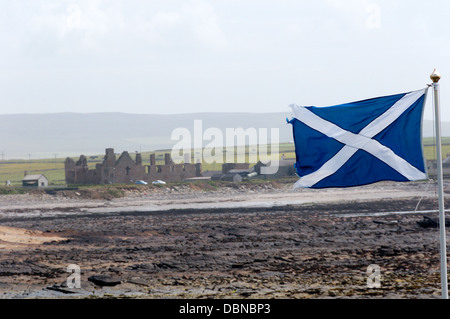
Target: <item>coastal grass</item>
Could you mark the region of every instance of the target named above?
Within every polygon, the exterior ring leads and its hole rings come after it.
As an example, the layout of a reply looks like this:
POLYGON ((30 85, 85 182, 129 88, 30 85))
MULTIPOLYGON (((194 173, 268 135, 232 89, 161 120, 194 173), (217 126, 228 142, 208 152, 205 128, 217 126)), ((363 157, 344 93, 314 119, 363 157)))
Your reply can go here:
MULTIPOLYGON (((43 174, 48 178, 50 186, 59 186, 65 184, 64 158, 50 158, 46 159, 32 159, 26 160, 22 159, 16 160, 4 160, 0 161, 0 186, 5 184, 9 180, 13 186, 20 186, 25 173, 30 174, 43 174)), ((268 156, 259 156, 260 146, 243 146, 234 148, 234 154, 238 154, 243 155, 239 158, 235 157, 235 162, 249 162, 250 157, 250 153, 256 154, 257 161, 270 159, 272 149, 267 145, 267 152, 268 156)), ((221 149, 217 150, 205 149, 203 153, 202 171, 222 171, 222 163, 214 162, 210 154, 216 155, 215 151, 223 153, 222 161, 226 163, 226 149, 221 149)), ((427 160, 436 160, 436 149, 433 138, 423 138, 423 145, 424 155, 427 160)), ((143 165, 150 165, 150 153, 156 154, 156 165, 164 165, 164 154, 172 152, 169 150, 160 150, 152 152, 142 152, 142 157, 143 165)), ((280 143, 278 146, 278 157, 295 158, 295 147, 293 143, 280 143)), ((98 155, 94 156, 87 156, 88 165, 90 169, 94 168, 95 164, 103 162, 103 155, 98 155)), ((450 137, 444 137, 442 140, 442 150, 443 158, 450 154, 450 137)), ((194 150, 191 161, 193 164, 196 150, 194 150)), ((134 160, 136 153, 131 152, 130 155, 134 160)), ((79 157, 72 157, 76 162, 79 157)), ((251 167, 257 163, 249 163, 251 167)))

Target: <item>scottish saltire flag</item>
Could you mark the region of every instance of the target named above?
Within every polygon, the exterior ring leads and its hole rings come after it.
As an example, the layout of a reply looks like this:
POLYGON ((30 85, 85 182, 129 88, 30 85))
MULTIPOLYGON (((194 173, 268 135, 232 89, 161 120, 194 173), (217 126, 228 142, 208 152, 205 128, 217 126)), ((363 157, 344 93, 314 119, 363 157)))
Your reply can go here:
POLYGON ((295 105, 291 105, 294 116, 289 122, 293 127, 296 158, 295 168, 300 178, 294 187, 301 188, 351 187, 369 184, 381 181, 406 181, 423 180, 427 178, 422 148, 422 117, 426 98, 427 88, 407 93, 381 97, 345 104, 327 107, 307 107, 295 105))

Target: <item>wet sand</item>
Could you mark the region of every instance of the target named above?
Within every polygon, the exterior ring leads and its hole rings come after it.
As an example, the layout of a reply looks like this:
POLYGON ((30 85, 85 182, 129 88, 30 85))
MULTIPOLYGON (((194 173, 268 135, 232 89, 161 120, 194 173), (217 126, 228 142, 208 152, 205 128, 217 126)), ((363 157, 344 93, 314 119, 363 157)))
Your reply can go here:
POLYGON ((62 191, 51 194, 41 193, 0 196, 0 298, 257 298, 440 298, 439 232, 437 228, 420 226, 425 217, 438 218, 435 184, 421 183, 382 183, 350 189, 292 190, 292 184, 237 185, 211 190, 201 190, 184 186, 153 187, 139 191, 126 191, 125 197, 108 199, 87 197, 82 191, 62 191), (81 288, 68 288, 65 284, 69 274, 66 270, 71 263, 81 268, 81 288), (370 265, 380 266, 380 288, 369 288, 367 269, 370 265), (92 276, 103 276, 104 282, 95 281, 92 276))

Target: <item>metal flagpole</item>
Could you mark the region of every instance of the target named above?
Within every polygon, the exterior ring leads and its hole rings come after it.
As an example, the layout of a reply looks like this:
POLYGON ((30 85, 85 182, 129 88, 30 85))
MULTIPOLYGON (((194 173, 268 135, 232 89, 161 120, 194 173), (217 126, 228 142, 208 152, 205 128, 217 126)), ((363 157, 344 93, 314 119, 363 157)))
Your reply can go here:
POLYGON ((437 160, 438 191, 439 199, 439 217, 440 233, 441 267, 441 275, 442 297, 444 299, 448 299, 447 263, 446 242, 444 196, 443 185, 442 162, 441 137, 440 106, 439 87, 439 81, 441 77, 440 73, 435 69, 430 77, 433 82, 432 86, 434 91, 434 102, 435 118, 436 138, 437 160))

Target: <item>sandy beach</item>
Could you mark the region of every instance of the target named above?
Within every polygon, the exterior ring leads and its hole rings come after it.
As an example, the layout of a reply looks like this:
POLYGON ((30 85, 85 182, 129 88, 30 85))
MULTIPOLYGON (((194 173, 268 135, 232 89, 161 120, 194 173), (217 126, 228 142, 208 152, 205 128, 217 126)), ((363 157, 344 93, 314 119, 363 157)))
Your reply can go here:
POLYGON ((439 230, 427 221, 437 218, 438 206, 435 183, 379 183, 357 188, 317 190, 292 190, 293 183, 265 183, 258 184, 232 184, 212 189, 187 184, 158 187, 124 187, 122 197, 100 196, 82 189, 50 192, 40 191, 24 194, 0 195, 0 298, 319 298, 440 298, 439 247, 439 230), (67 288, 67 266, 74 264, 80 267, 81 288, 67 288), (379 287, 369 289, 367 268, 371 265, 378 265, 381 278, 379 287))

